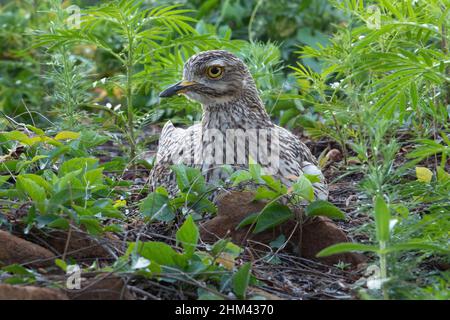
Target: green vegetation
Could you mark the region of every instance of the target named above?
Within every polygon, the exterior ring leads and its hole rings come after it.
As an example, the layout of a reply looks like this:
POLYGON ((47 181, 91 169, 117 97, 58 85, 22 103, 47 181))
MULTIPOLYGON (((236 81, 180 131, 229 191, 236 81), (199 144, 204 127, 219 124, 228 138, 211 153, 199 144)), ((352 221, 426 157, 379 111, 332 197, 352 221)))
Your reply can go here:
MULTIPOLYGON (((321 215, 342 221, 355 243, 337 244, 321 251, 320 256, 349 251, 365 252, 369 260, 351 291, 357 299, 449 299, 450 171, 450 4, 449 0, 293 1, 188 0, 181 5, 171 1, 66 1, 81 8, 80 25, 58 0, 30 1, 10 1, 0 5, 0 212, 0 228, 27 235, 34 230, 74 232, 84 231, 95 240, 107 236, 120 238, 127 248, 113 248, 115 260, 81 262, 63 255, 54 264, 65 271, 77 263, 84 271, 131 276, 137 281, 164 283, 194 299, 246 299, 259 297, 248 288, 266 286, 254 272, 258 268, 245 249, 225 238, 209 246, 200 241, 199 220, 216 215, 217 207, 207 196, 219 189, 245 189, 249 181, 257 185, 255 199, 268 201, 265 207, 242 221, 239 227, 252 225, 252 233, 261 233, 291 219, 301 225, 304 218, 321 215), (238 55, 248 64, 273 121, 302 136, 318 159, 331 185, 342 182, 355 187, 353 207, 348 198, 338 202, 339 190, 331 193, 330 202, 314 200, 312 185, 318 177, 304 175, 289 189, 270 176, 263 175, 258 165, 234 173, 228 181, 207 185, 199 170, 181 165, 173 166, 180 192, 172 198, 162 186, 149 194, 147 177, 153 163, 161 126, 169 119, 177 125, 190 125, 201 118, 201 106, 182 97, 160 100, 157 96, 167 85, 179 80, 184 61, 193 54, 207 49, 226 49, 238 55), (329 151, 338 148, 343 157, 342 161, 332 160, 329 151), (375 268, 375 274, 365 280, 363 272, 375 268), (299 206, 305 207, 305 217, 296 213, 299 206)), ((40 271, 25 265, 5 265, 0 261, 2 281, 9 283, 36 283, 40 271)), ((286 239, 275 240, 271 252, 257 259, 273 267, 286 262, 280 251, 286 239)))

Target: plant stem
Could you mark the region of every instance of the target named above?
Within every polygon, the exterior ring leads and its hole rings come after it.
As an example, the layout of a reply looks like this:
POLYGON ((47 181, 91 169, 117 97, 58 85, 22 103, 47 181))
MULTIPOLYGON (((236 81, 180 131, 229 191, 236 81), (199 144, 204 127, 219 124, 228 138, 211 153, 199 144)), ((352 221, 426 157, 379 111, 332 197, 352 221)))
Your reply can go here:
POLYGON ((333 119, 334 123, 339 137, 341 146, 342 148, 344 160, 345 165, 346 164, 348 163, 347 156, 346 140, 345 140, 343 135, 340 129, 340 126, 335 115, 333 111, 331 112, 333 119))
POLYGON ((134 54, 133 51, 133 37, 130 31, 130 28, 127 27, 128 47, 128 53, 126 67, 126 80, 127 118, 128 135, 130 146, 130 161, 133 163, 136 155, 136 146, 134 128, 134 115, 132 95, 132 74, 134 54))
POLYGON ((384 241, 380 241, 379 246, 380 244, 380 251, 379 255, 380 263, 380 278, 383 295, 384 300, 389 300, 388 292, 385 286, 385 283, 387 279, 387 258, 385 250, 386 248, 386 242, 384 241))

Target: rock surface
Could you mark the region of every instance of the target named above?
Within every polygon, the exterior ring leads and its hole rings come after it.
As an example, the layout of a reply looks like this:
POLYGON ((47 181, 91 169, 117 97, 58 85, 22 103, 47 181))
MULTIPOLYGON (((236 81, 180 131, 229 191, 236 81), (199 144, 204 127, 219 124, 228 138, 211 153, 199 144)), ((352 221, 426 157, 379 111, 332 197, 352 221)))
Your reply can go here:
POLYGON ((129 300, 133 298, 127 288, 126 283, 122 278, 111 275, 102 275, 95 277, 89 277, 89 275, 82 275, 81 290, 66 290, 66 293, 71 300, 129 300))
POLYGON ((53 264, 54 254, 50 251, 38 245, 15 236, 8 232, 0 230, 0 265, 21 264, 27 264, 33 267, 45 267, 53 264))
POLYGON ((32 286, 23 286, 4 284, 0 284, 0 300, 68 300, 68 297, 62 292, 60 290, 48 288, 44 288, 32 286))
POLYGON ((287 249, 296 253, 307 259, 316 259, 326 264, 331 265, 338 263, 340 261, 356 266, 365 261, 365 257, 359 254, 350 253, 338 254, 322 258, 316 258, 316 254, 321 250, 333 244, 349 241, 348 237, 329 219, 325 217, 317 217, 313 219, 308 219, 303 225, 301 230, 295 221, 291 220, 284 223, 276 227, 271 230, 267 230, 257 234, 252 233, 249 226, 244 227, 236 230, 237 225, 246 217, 251 214, 260 211, 267 204, 262 201, 253 201, 254 195, 252 192, 232 192, 220 196, 218 202, 218 211, 217 216, 210 220, 205 222, 200 225, 200 231, 201 239, 208 243, 212 243, 221 238, 230 237, 236 244, 256 247, 260 242, 259 249, 263 248, 280 235, 284 235, 289 241, 287 249))

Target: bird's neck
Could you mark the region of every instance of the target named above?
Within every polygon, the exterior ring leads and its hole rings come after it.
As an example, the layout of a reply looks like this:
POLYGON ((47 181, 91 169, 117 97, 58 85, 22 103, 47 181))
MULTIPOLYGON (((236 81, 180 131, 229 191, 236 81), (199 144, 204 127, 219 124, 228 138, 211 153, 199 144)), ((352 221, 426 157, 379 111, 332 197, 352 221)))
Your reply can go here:
POLYGON ((257 94, 252 94, 248 95, 243 95, 232 100, 203 106, 202 129, 217 129, 223 131, 229 129, 254 129, 272 127, 273 125, 269 117, 261 100, 257 94))

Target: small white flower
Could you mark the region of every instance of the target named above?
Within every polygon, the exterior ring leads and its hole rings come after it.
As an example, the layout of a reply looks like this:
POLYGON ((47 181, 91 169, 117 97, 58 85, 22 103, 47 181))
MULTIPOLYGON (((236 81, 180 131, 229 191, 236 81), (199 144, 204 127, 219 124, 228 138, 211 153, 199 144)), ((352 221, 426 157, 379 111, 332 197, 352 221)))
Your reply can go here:
POLYGON ((366 36, 362 35, 357 38, 360 40, 361 40, 365 38, 365 37, 366 36))
POLYGON ((103 78, 99 81, 103 84, 105 84, 106 80, 105 76, 104 78, 103 78))
POLYGON ((340 84, 340 82, 334 82, 330 85, 332 89, 336 89, 339 88, 340 84))
POLYGON ((136 261, 132 267, 132 269, 140 269, 145 268, 151 264, 152 263, 148 260, 142 257, 139 257, 137 261, 136 261))
POLYGON ((393 230, 393 229, 398 222, 398 219, 391 219, 389 222, 389 229, 390 231, 393 230))
POLYGON ((112 104, 108 102, 106 105, 107 108, 110 109, 112 108, 112 104))
POLYGON ((94 89, 97 85, 97 81, 94 81, 93 83, 93 87, 94 89))
POLYGON ((115 106, 113 110, 116 111, 120 109, 121 108, 121 104, 119 104, 115 106))

